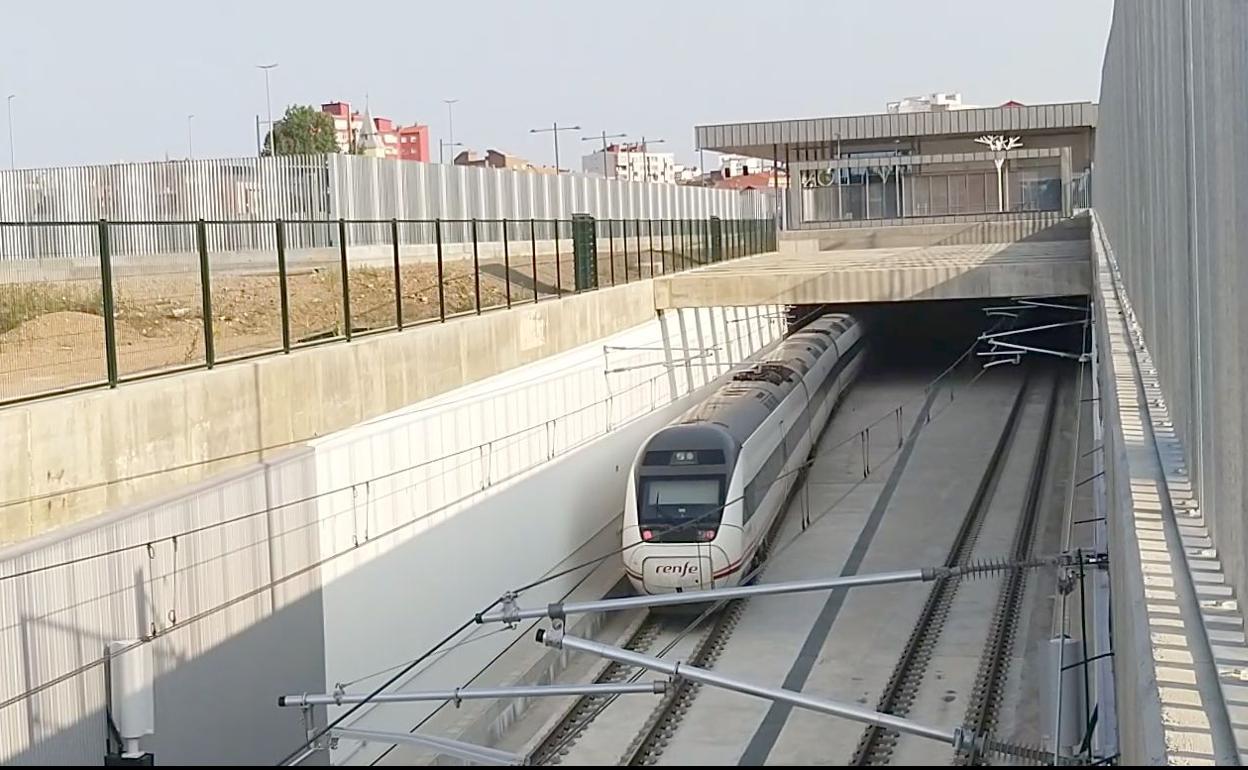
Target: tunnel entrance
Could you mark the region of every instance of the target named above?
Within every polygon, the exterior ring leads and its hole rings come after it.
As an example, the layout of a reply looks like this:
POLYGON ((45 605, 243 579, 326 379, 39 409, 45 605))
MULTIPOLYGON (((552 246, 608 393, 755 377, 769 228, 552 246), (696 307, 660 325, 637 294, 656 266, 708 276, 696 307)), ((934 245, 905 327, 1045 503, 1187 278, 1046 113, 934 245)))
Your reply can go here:
MULTIPOLYGON (((989 300, 952 300, 854 304, 792 305, 786 309, 789 332, 794 331, 822 312, 840 312, 853 314, 863 321, 874 339, 872 367, 923 368, 951 363, 964 353, 983 335, 1044 326, 1052 328, 998 337, 1004 343, 1077 355, 1084 349, 1084 327, 1077 323, 1087 317, 1087 296, 1073 296, 1028 300, 1039 304, 1024 306, 1009 298, 989 300)), ((981 342, 974 351, 981 364, 996 358, 1009 359, 1012 348, 981 342), (995 352, 994 356, 977 356, 981 352, 995 352)), ((1029 357, 1073 361, 1035 351, 1016 350, 1021 360, 1029 357)))

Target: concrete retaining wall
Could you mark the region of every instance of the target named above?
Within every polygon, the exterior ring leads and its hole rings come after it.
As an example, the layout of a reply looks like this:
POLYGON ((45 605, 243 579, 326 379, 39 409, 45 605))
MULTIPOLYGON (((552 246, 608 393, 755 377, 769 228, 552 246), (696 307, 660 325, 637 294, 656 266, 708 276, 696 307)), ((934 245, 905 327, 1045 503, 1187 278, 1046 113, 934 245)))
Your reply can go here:
POLYGON ((122 505, 145 499, 255 460, 258 456, 290 446, 654 319, 653 289, 650 280, 551 301, 363 339, 132 384, 114 390, 94 391, 0 410, 0 521, 0 543, 12 543, 122 505))
MULTIPOLYGON (((701 385, 779 336, 783 318, 774 308, 675 314, 469 386, 216 478, 168 498, 86 521, 0 552, 0 764, 72 764, 101 762, 105 737, 102 646, 113 639, 148 639, 155 656, 156 735, 143 742, 162 764, 193 762, 270 764, 296 747, 303 736, 297 710, 278 710, 276 695, 325 690, 365 677, 354 690, 376 685, 367 675, 406 660, 504 591, 541 577, 609 528, 622 504, 621 478, 644 436, 691 403, 701 385), (81 557, 80 563, 22 575, 16 574, 81 557)), ((420 683, 463 684, 517 638, 500 635, 462 647, 423 674, 420 683)), ((410 727, 422 711, 362 711, 365 725, 410 727)), ((581 576, 575 574, 525 595, 528 602, 551 602, 574 588, 581 576)), ((344 755, 359 748, 344 742, 344 755)))

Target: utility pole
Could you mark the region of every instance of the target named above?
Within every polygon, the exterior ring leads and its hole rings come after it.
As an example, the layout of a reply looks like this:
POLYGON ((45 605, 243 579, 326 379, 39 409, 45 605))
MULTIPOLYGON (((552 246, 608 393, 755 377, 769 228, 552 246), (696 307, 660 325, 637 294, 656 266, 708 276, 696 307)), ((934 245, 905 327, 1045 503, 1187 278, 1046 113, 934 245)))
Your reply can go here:
MULTIPOLYGON (((459 101, 458 99, 443 99, 442 101, 447 105, 448 113, 448 129, 449 139, 444 146, 451 147, 459 146, 455 142, 454 138, 453 115, 453 105, 459 101)), ((441 162, 441 145, 440 143, 440 164, 441 162)))
POLYGON ((10 161, 11 169, 16 169, 13 121, 12 102, 16 97, 16 94, 9 94, 6 99, 7 109, 10 157, 10 161))
POLYGON ((578 130, 582 129, 579 125, 569 126, 560 126, 556 121, 551 128, 535 129, 530 130, 530 134, 545 133, 551 133, 553 137, 554 147, 554 157, 556 174, 560 173, 559 160, 559 132, 563 131, 578 130))
POLYGON ((268 121, 268 131, 270 150, 270 155, 276 155, 276 138, 274 134, 274 127, 272 115, 272 111, 270 85, 270 71, 278 66, 277 62, 269 64, 255 65, 265 73, 266 102, 268 121))
POLYGON ((187 119, 188 156, 188 160, 193 160, 194 158, 193 152, 192 131, 192 121, 195 116, 192 114, 188 114, 187 119))
POLYGON ((648 140, 644 135, 641 139, 641 143, 643 155, 644 175, 644 181, 650 182, 649 171, 649 162, 648 143, 651 142, 658 144, 666 143, 666 139, 654 139, 648 140))
POLYGON ((609 178, 607 157, 608 155, 608 148, 607 139, 618 139, 625 138, 626 134, 621 133, 608 135, 604 129, 599 136, 594 136, 582 137, 582 141, 593 141, 601 138, 603 158, 602 162, 604 179, 609 178))
MULTIPOLYGON (((462 146, 462 143, 455 143, 449 142, 439 139, 439 164, 444 164, 444 159, 443 152, 444 148, 453 148, 462 146)), ((452 155, 452 164, 454 161, 454 155, 452 155)))

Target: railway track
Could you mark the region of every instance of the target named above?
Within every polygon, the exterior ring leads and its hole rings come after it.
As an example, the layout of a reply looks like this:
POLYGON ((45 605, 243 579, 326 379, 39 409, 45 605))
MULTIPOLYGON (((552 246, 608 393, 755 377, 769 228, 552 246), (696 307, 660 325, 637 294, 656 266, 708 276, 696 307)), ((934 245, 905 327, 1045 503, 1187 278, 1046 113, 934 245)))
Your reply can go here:
MULTIPOLYGON (((909 717, 925 678, 928 666, 953 607, 960 580, 954 577, 934 584, 876 706, 878 711, 909 717)), ((981 737, 993 728, 1015 630, 1017 613, 1024 593, 1025 570, 1007 570, 1001 589, 968 708, 966 721, 981 737)), ((1020 419, 1034 377, 1028 372, 1020 386, 1006 420, 945 559, 945 567, 963 566, 971 562, 977 541, 1008 458, 1014 450, 1020 419)), ((1040 436, 1036 443, 1022 513, 1016 526, 1011 556, 1018 561, 1029 557, 1056 404, 1057 380, 1055 375, 1046 404, 1040 436)), ((864 730, 849 763, 855 765, 882 765, 891 762, 899 740, 898 733, 873 725, 864 730)), ((959 754, 957 763, 979 763, 980 758, 959 754)), ((1008 748, 996 742, 988 743, 999 751, 1008 748)), ((1012 753, 1025 755, 1031 752, 1019 750, 1012 753)))

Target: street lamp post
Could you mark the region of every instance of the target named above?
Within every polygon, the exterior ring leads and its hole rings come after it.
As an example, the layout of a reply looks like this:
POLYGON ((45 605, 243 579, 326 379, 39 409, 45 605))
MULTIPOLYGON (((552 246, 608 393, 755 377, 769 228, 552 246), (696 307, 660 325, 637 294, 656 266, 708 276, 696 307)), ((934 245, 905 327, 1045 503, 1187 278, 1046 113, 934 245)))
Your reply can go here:
MULTIPOLYGON (((446 148, 450 148, 461 147, 463 143, 451 142, 439 139, 439 164, 444 164, 444 159, 443 150, 446 148)), ((454 156, 452 156, 452 163, 454 159, 454 156)))
POLYGON ((552 133, 554 145, 554 157, 556 174, 560 173, 559 154, 559 132, 573 130, 581 130, 580 125, 568 126, 559 126, 556 121, 551 128, 535 129, 531 129, 529 133, 552 133))
POLYGON ((188 160, 193 160, 194 158, 193 152, 192 131, 192 121, 195 116, 192 114, 188 114, 187 119, 187 130, 188 152, 188 160))
POLYGON ((617 139, 626 137, 626 134, 620 133, 608 135, 604 129, 599 136, 594 136, 582 137, 582 141, 593 141, 601 138, 603 158, 602 162, 604 179, 609 178, 607 158, 608 154, 608 150, 607 139, 617 139))
POLYGON ((985 135, 974 139, 975 142, 987 146, 994 154, 994 161, 996 168, 998 180, 998 212, 1004 212, 1003 164, 1006 158, 1005 153, 1022 145, 1021 138, 1017 136, 1007 138, 1000 135, 985 135))
POLYGON ((13 122, 12 101, 16 98, 16 94, 9 94, 6 99, 10 157, 10 161, 11 169, 15 169, 15 151, 13 122))
POLYGON ((661 144, 667 141, 664 139, 651 139, 647 140, 646 136, 641 136, 641 142, 643 157, 643 169, 644 181, 650 182, 649 171, 649 162, 648 143, 652 143, 661 144))
POLYGON ((270 84, 270 71, 278 66, 277 62, 269 64, 256 65, 258 68, 263 70, 265 75, 266 103, 268 122, 268 134, 270 150, 270 155, 276 155, 276 138, 274 134, 274 127, 272 115, 270 84))
MULTIPOLYGON (((446 143, 446 146, 451 147, 459 146, 455 142, 454 138, 453 117, 453 105, 459 101, 458 99, 443 99, 442 101, 447 105, 448 113, 448 129, 449 139, 446 143)), ((441 148, 440 150, 440 163, 441 161, 441 148)))

